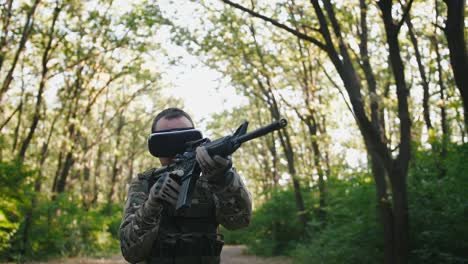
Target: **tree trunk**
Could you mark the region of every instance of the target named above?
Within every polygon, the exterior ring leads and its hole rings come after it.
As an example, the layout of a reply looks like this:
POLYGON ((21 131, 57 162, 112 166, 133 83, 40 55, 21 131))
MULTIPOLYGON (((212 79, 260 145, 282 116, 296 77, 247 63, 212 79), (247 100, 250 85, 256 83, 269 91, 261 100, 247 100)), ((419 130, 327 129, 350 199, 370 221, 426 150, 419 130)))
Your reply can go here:
POLYGON ((21 87, 21 93, 20 97, 21 97, 19 106, 18 117, 14 132, 14 136, 12 149, 12 153, 15 153, 20 135, 19 136, 21 124, 23 118, 22 117, 24 106, 24 102, 27 102, 27 98, 24 98, 25 91, 25 87, 24 82, 22 79, 23 84, 21 87))
POLYGON ((3 97, 8 90, 13 79, 13 74, 20 56, 23 51, 27 41, 33 28, 34 15, 38 5, 41 0, 35 0, 32 5, 27 15, 25 23, 23 27, 22 34, 19 44, 13 59, 12 63, 8 72, 4 79, 4 80, 0 89, 0 106, 3 99, 3 97))
POLYGON ((51 138, 54 131, 54 128, 59 116, 57 114, 52 122, 46 142, 44 142, 41 148, 38 170, 38 174, 35 180, 34 187, 34 191, 32 194, 31 203, 31 207, 27 209, 25 216, 23 233, 22 242, 21 254, 25 255, 29 249, 28 247, 30 230, 32 229, 34 216, 34 210, 37 206, 38 194, 41 193, 42 186, 43 174, 42 170, 44 169, 44 165, 48 155, 48 151, 51 138))
POLYGON ((102 157, 103 153, 101 145, 99 145, 96 157, 95 168, 94 166, 93 185, 93 197, 91 201, 91 205, 96 205, 98 198, 99 191, 98 180, 100 177, 101 171, 102 157))
POLYGON ((407 263, 409 251, 408 210, 406 183, 407 174, 411 152, 411 124, 408 107, 408 90, 405 79, 403 62, 401 57, 398 39, 398 35, 401 24, 395 24, 392 15, 392 0, 380 0, 378 3, 382 13, 389 50, 389 55, 392 69, 397 88, 398 108, 398 116, 400 120, 400 147, 397 159, 393 161, 389 175, 392 186, 392 195, 394 214, 394 249, 395 263, 407 263))
MULTIPOLYGON (((222 0, 223 2, 263 20, 317 46, 326 52, 342 80, 347 91, 357 123, 366 144, 366 149, 372 157, 373 175, 375 179, 378 191, 388 205, 382 204, 379 198, 379 207, 381 212, 384 229, 384 241, 386 241, 386 263, 406 263, 408 251, 408 220, 406 194, 406 178, 410 154, 410 122, 407 98, 408 92, 406 86, 398 42, 397 35, 401 23, 396 26, 393 20, 391 10, 391 0, 382 0, 378 2, 382 10, 389 48, 391 64, 395 80, 397 85, 398 113, 400 120, 400 151, 398 158, 394 160, 382 134, 367 117, 366 110, 361 92, 362 86, 342 34, 330 0, 323 0, 323 5, 328 15, 328 19, 325 15, 319 1, 310 0, 317 17, 319 25, 320 40, 312 36, 297 31, 271 18, 262 15, 254 11, 228 0, 222 0), (387 190, 381 190, 379 185, 386 181, 386 176, 390 177, 391 189, 394 193, 392 198, 393 203, 397 208, 392 208, 389 201, 383 195, 387 190), (330 22, 335 36, 332 36, 328 26, 330 22), (335 48, 335 41, 338 41, 338 48, 335 48)), ((404 13, 406 15, 410 5, 404 13)))
POLYGON ((119 160, 117 156, 118 155, 114 156, 114 159, 111 171, 111 175, 110 188, 109 192, 107 196, 107 202, 110 206, 112 203, 112 202, 115 191, 116 182, 117 176, 119 172, 119 168, 118 164, 119 160))
MULTIPOLYGON (((118 166, 119 160, 119 155, 117 152, 114 156, 114 159, 112 169, 111 179, 110 186, 110 190, 108 194, 107 200, 109 205, 113 204, 112 203, 112 199, 115 192, 116 179, 120 171, 120 166, 118 166)), ((123 113, 124 112, 120 112, 119 117, 118 124, 116 132, 116 148, 118 148, 120 144, 122 131, 125 124, 123 113)))
POLYGON ((55 191, 55 192, 60 194, 64 192, 66 187, 67 178, 72 167, 75 161, 73 154, 70 150, 66 155, 65 157, 65 161, 62 168, 58 178, 57 185, 55 191))
POLYGON ((438 80, 440 99, 439 106, 441 113, 441 119, 442 141, 441 156, 445 158, 447 151, 447 146, 450 140, 449 128, 447 120, 446 107, 445 88, 443 76, 443 70, 441 62, 442 60, 441 55, 439 51, 438 43, 436 37, 432 38, 436 56, 437 64, 438 80))
POLYGON ((447 17, 444 32, 447 39, 449 51, 450 51, 450 60, 454 74, 456 84, 460 92, 462 99, 464 110, 465 131, 468 131, 468 76, 466 72, 468 68, 468 55, 466 50, 464 17, 466 8, 465 4, 466 0, 444 0, 447 7, 447 17))
MULTIPOLYGON (((307 214, 302 196, 299 179, 297 178, 294 157, 294 150, 292 146, 288 132, 286 131, 278 131, 281 144, 285 153, 286 158, 288 162, 288 171, 292 179, 295 196, 296 205, 298 212, 298 217, 304 229, 307 227, 307 214)), ((270 78, 268 70, 266 69, 266 65, 264 61, 264 57, 256 38, 256 32, 251 24, 250 29, 256 49, 256 53, 261 62, 260 74, 266 79, 265 83, 259 78, 255 78, 265 98, 265 102, 269 108, 270 113, 273 120, 277 120, 281 118, 281 116, 278 105, 272 90, 270 78)), ((250 61, 245 54, 244 55, 247 61, 250 61)))
MULTIPOLYGON (((384 263, 389 264, 395 263, 394 246, 395 248, 394 239, 394 222, 393 211, 390 199, 388 195, 387 189, 388 189, 386 180, 387 176, 386 170, 384 165, 381 159, 377 153, 369 152, 372 171, 375 181, 377 193, 377 208, 381 223, 383 228, 384 246, 384 263)), ((372 149, 370 146, 366 143, 368 149, 372 149)))
POLYGON ((410 16, 407 16, 406 21, 405 21, 408 28, 409 33, 411 42, 414 50, 415 50, 415 56, 417 61, 419 73, 420 73, 422 87, 423 89, 423 103, 422 101, 423 109, 423 114, 426 126, 428 130, 434 129, 430 118, 429 97, 429 83, 427 79, 425 69, 421 57, 419 50, 419 45, 416 37, 414 31, 410 16))
POLYGON ((88 164, 85 164, 82 173, 81 185, 82 187, 82 202, 83 208, 87 211, 90 209, 91 205, 89 196, 90 190, 90 168, 88 164))
MULTIPOLYGON (((62 168, 63 160, 63 154, 65 154, 61 151, 60 151, 57 159, 58 161, 57 165, 57 169, 56 169, 53 181, 51 192, 55 193, 56 192, 59 178, 60 172, 62 168)), ((63 149, 63 145, 62 143, 62 148, 60 149, 63 149)))
POLYGON ((56 22, 58 18, 61 8, 56 7, 54 11, 53 17, 48 35, 49 38, 42 57, 42 68, 41 79, 39 85, 38 93, 36 97, 36 102, 34 111, 33 118, 29 131, 25 139, 21 145, 20 150, 18 154, 18 159, 23 162, 26 152, 33 137, 36 129, 39 122, 40 116, 40 112, 42 104, 43 98, 43 94, 45 87, 48 73, 49 69, 47 65, 50 59, 50 54, 52 47, 52 42, 54 38, 55 28, 56 22))
MULTIPOLYGON (((311 143, 313 151, 313 157, 314 163, 318 176, 319 198, 319 207, 317 215, 322 225, 325 225, 326 211, 325 207, 326 205, 326 191, 323 167, 321 163, 322 157, 320 149, 317 141, 318 133, 318 124, 315 116, 313 107, 311 105, 312 98, 314 97, 314 81, 313 66, 312 62, 313 58, 308 50, 304 53, 304 48, 300 38, 297 38, 297 42, 299 49, 299 55, 303 58, 307 58, 308 63, 306 64, 304 60, 301 60, 302 72, 300 79, 302 79, 301 85, 304 101, 304 105, 308 112, 304 117, 296 107, 292 107, 301 121, 305 123, 309 131, 309 135, 311 139, 311 143)), ((293 14, 291 14, 296 30, 300 30, 293 14)), ((301 15, 300 19, 304 19, 302 15, 301 15)))
POLYGON ((312 147, 314 154, 314 164, 317 171, 318 177, 319 183, 318 181, 319 193, 319 205, 318 216, 323 226, 326 222, 326 190, 324 176, 324 172, 323 167, 321 163, 322 157, 320 149, 317 140, 318 135, 317 132, 317 124, 313 120, 314 124, 308 122, 307 125, 312 139, 311 141, 312 147))
POLYGON ((372 67, 370 63, 370 58, 368 48, 368 37, 367 16, 367 12, 368 8, 366 0, 360 0, 360 25, 361 31, 359 37, 360 38, 359 49, 361 62, 361 66, 363 70, 367 83, 369 93, 371 114, 371 121, 376 130, 383 136, 383 140, 385 140, 385 134, 381 132, 384 130, 381 126, 379 111, 379 103, 377 91, 377 84, 374 73, 372 67))
POLYGON ((7 50, 8 46, 7 45, 7 41, 10 30, 9 29, 10 21, 12 14, 12 8, 13 0, 7 0, 7 3, 5 4, 6 8, 2 10, 2 24, 3 26, 2 31, 2 35, 0 39, 0 71, 2 68, 3 64, 7 50))

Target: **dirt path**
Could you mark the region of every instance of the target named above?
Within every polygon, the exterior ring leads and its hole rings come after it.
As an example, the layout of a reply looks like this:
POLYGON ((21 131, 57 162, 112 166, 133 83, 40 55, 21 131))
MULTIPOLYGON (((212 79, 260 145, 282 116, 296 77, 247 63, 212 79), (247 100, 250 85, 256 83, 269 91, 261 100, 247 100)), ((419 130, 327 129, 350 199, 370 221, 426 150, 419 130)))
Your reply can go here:
POLYGON ((221 257, 221 264, 290 264, 293 262, 289 259, 284 257, 274 257, 268 258, 260 257, 252 255, 246 255, 242 253, 246 246, 224 246, 221 257))
MULTIPOLYGON (((281 257, 267 258, 259 257, 251 255, 246 255, 242 253, 246 246, 228 246, 230 245, 224 247, 222 252, 221 259, 221 264, 291 264, 292 262, 287 258, 281 257)), ((77 258, 69 259, 63 259, 45 262, 33 262, 29 264, 126 264, 127 262, 123 260, 122 256, 114 256, 114 257, 103 259, 77 258)))

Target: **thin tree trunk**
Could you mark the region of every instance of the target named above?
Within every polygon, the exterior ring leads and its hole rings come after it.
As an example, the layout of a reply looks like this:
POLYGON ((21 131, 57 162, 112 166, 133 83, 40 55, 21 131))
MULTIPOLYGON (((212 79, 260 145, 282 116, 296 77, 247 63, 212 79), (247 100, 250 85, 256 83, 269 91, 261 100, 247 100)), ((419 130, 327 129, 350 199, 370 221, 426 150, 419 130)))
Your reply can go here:
POLYGON ((383 142, 385 139, 385 134, 381 132, 384 128, 380 127, 379 114, 379 104, 377 92, 377 84, 370 61, 370 58, 368 48, 368 37, 367 16, 367 12, 368 8, 366 0, 360 0, 360 25, 361 31, 359 35, 360 40, 359 47, 360 57, 361 61, 361 65, 366 79, 369 92, 370 103, 371 113, 371 121, 376 130, 383 136, 383 142))
POLYGON ((43 97, 43 93, 45 89, 46 82, 49 69, 47 65, 50 59, 50 54, 52 47, 52 42, 54 38, 55 31, 55 27, 58 17, 60 13, 61 9, 57 6, 54 11, 53 17, 48 35, 49 39, 43 53, 42 60, 42 73, 37 96, 36 97, 36 102, 32 122, 28 133, 25 139, 21 145, 20 150, 18 154, 18 159, 23 162, 26 152, 33 137, 36 129, 39 122, 40 116, 40 110, 42 105, 43 97))
POLYGON ((7 45, 8 35, 10 31, 9 28, 10 22, 12 15, 12 8, 13 0, 8 0, 5 4, 6 8, 3 9, 2 16, 2 24, 3 26, 2 31, 2 35, 0 39, 0 71, 1 71, 7 50, 8 46, 7 45))
MULTIPOLYGON (((93 195, 91 201, 91 206, 93 206, 97 204, 98 197, 99 191, 98 180, 100 177, 103 152, 101 143, 99 144, 96 156, 95 167, 94 165, 93 184, 93 195)), ((104 105, 101 114, 100 120, 102 125, 105 123, 105 117, 107 112, 107 108, 109 101, 109 90, 107 90, 104 105)), ((131 179, 131 177, 128 182, 129 184, 131 179)))
MULTIPOLYGON (((299 49, 300 61, 301 59, 302 73, 300 76, 304 101, 305 108, 308 110, 308 114, 304 117, 297 108, 291 106, 303 123, 305 123, 309 131, 313 153, 314 164, 318 175, 319 199, 318 217, 323 226, 325 224, 326 212, 325 208, 326 206, 326 189, 324 177, 324 172, 322 164, 322 155, 317 141, 318 133, 318 124, 314 115, 314 111, 310 105, 313 97, 315 97, 314 92, 314 78, 312 61, 313 59, 310 52, 306 49, 304 53, 304 48, 300 38, 297 38, 297 42, 299 49), (308 64, 302 58, 307 58, 308 64)), ((291 12, 290 16, 292 19, 296 30, 299 30, 298 24, 293 14, 291 12)), ((300 18, 300 20, 304 19, 302 12, 300 18)), ((293 6, 295 3, 293 0, 292 2, 293 6)))
POLYGON ((447 145, 450 140, 449 127, 447 121, 446 107, 445 88, 443 77, 443 70, 441 62, 442 60, 441 55, 439 51, 438 43, 436 37, 433 38, 433 43, 436 55, 437 64, 438 80, 440 98, 440 102, 439 106, 441 113, 441 121, 442 139, 442 143, 441 156, 445 158, 447 151, 447 145))
POLYGON ((387 176, 386 170, 384 165, 381 159, 377 153, 370 153, 370 162, 376 185, 377 195, 377 208, 379 217, 382 224, 383 229, 384 245, 384 263, 392 264, 395 263, 394 246, 394 222, 393 209, 391 203, 391 199, 388 195, 388 188, 386 180, 387 176))
POLYGON ((411 21, 411 17, 407 16, 405 20, 409 32, 410 38, 413 48, 415 51, 415 55, 418 66, 418 69, 420 74, 423 91, 423 114, 426 126, 428 130, 434 129, 430 117, 429 98, 429 83, 427 79, 425 70, 419 50, 419 46, 418 41, 414 33, 414 29, 411 21))
POLYGON ((380 0, 378 4, 382 12, 390 58, 391 65, 397 88, 398 108, 398 114, 400 121, 400 147, 398 157, 393 163, 390 173, 390 180, 392 184, 392 195, 394 214, 394 249, 395 263, 407 263, 409 251, 409 221, 406 182, 408 168, 411 155, 411 124, 408 107, 408 90, 405 79, 403 62, 401 56, 398 39, 398 35, 401 24, 395 24, 392 15, 392 0, 380 0))
POLYGON ((89 197, 90 187, 91 184, 89 183, 90 177, 90 168, 88 164, 86 164, 83 169, 81 182, 82 190, 82 202, 83 208, 87 211, 90 209, 91 205, 89 197))
POLYGON ((279 183, 278 184, 279 180, 280 177, 278 171, 278 161, 277 152, 274 134, 268 137, 272 140, 270 140, 266 139, 267 144, 269 151, 272 156, 272 170, 273 168, 272 174, 273 188, 276 189, 279 183))
POLYGON ((314 164, 316 168, 318 176, 319 198, 319 205, 318 216, 323 226, 326 222, 326 188, 325 184, 323 167, 321 163, 322 156, 317 140, 318 135, 317 132, 317 125, 315 121, 307 123, 308 128, 312 139, 311 143, 314 154, 314 164))
MULTIPOLYGON (((74 148, 78 139, 78 134, 75 122, 73 122, 69 124, 69 125, 67 130, 68 134, 67 138, 71 141, 71 146, 65 155, 65 159, 59 171, 54 192, 59 194, 64 192, 66 187, 67 178, 71 169, 75 162, 75 159, 73 154, 74 148)), ((82 90, 82 75, 83 67, 81 64, 76 70, 75 77, 72 94, 70 98, 73 102, 70 102, 69 111, 67 115, 67 120, 73 120, 77 118, 80 98, 80 94, 82 90)), ((80 50, 76 53, 80 54, 80 50)), ((63 146, 65 146, 65 141, 63 146)))
MULTIPOLYGON (((51 191, 54 193, 56 192, 57 188, 58 181, 59 179, 60 171, 62 170, 63 158, 64 153, 61 151, 60 150, 57 160, 58 160, 57 167, 54 178, 51 191)), ((62 148, 61 148, 62 150, 64 145, 62 143, 62 148)))
POLYGON ((7 118, 0 126, 0 133, 1 131, 11 120, 16 113, 21 110, 22 106, 22 102, 20 102, 20 103, 15 109, 7 118))
POLYGON ((35 0, 32 5, 27 15, 25 23, 23 27, 22 34, 21 38, 10 68, 8 72, 3 81, 0 91, 0 103, 1 103, 5 94, 8 90, 13 79, 13 74, 20 56, 22 53, 32 31, 33 27, 34 15, 37 8, 41 0, 35 0))
MULTIPOLYGON (((71 123, 68 128, 68 138, 71 140, 72 144, 70 148, 71 150, 67 151, 65 155, 64 161, 62 163, 62 159, 59 159, 59 163, 55 181, 54 182, 54 193, 63 193, 65 190, 67 178, 70 170, 75 162, 72 150, 73 150, 77 139, 75 124, 71 123)), ((76 116, 77 106, 79 98, 75 97, 75 107, 71 106, 71 113, 72 111, 71 117, 73 120, 76 116)), ((61 148, 64 149, 66 144, 65 141, 61 148)), ((64 154, 61 152, 60 157, 64 154)))
POLYGON ((21 91, 19 107, 18 116, 16 126, 14 132, 14 136, 12 149, 12 153, 15 153, 20 135, 19 136, 21 124, 23 111, 25 100, 27 103, 27 98, 25 98, 25 88, 24 77, 23 75, 22 80, 21 91))
MULTIPOLYGON (((300 183, 296 173, 294 155, 294 150, 291 144, 288 132, 286 130, 278 132, 281 144, 285 153, 288 164, 288 171, 292 179, 295 196, 296 205, 298 212, 298 217, 304 230, 306 228, 308 219, 301 191, 300 183)), ((250 28, 256 49, 256 52, 261 62, 260 72, 266 78, 266 85, 258 78, 256 79, 260 89, 261 88, 263 95, 268 99, 264 102, 268 105, 271 116, 275 121, 281 118, 278 105, 272 90, 270 78, 264 60, 263 54, 256 39, 256 34, 252 24, 250 28)))
POLYGON ((72 167, 75 161, 73 155, 74 154, 70 151, 66 154, 64 163, 60 174, 59 175, 55 192, 60 194, 64 192, 66 187, 67 179, 67 178, 72 167))
POLYGON ((93 197, 91 201, 91 205, 96 205, 98 198, 99 191, 98 180, 100 178, 101 172, 102 157, 103 153, 101 145, 99 145, 97 152, 94 170, 93 183, 93 197))
MULTIPOLYGON (((272 186, 274 191, 276 189, 277 185, 278 178, 278 174, 276 164, 276 149, 274 145, 274 136, 273 132, 270 136, 273 140, 270 144, 268 136, 264 138, 264 143, 266 147, 260 149, 260 155, 266 159, 264 161, 260 160, 258 165, 262 167, 266 177, 261 178, 262 182, 263 182, 262 191, 266 195, 266 199, 269 199, 270 193, 268 190, 269 187, 272 186), (271 167, 267 157, 268 157, 268 153, 272 154, 271 167), (267 176, 272 175, 271 179, 267 176), (270 183, 269 179, 271 180, 271 184, 270 183)), ((261 111, 256 111, 256 118, 261 124, 267 122, 262 119, 261 111)), ((255 100, 255 109, 261 109, 259 102, 259 100, 255 100)), ((253 148, 254 156, 258 155, 256 154, 256 148, 253 148)))
POLYGON ((464 19, 466 7, 466 0, 444 0, 447 7, 447 17, 444 32, 447 39, 449 51, 450 51, 450 60, 454 74, 456 84, 460 92, 464 108, 464 112, 465 130, 468 131, 468 76, 466 72, 468 68, 468 56, 466 48, 465 35, 465 21, 464 19))
POLYGON ((21 254, 24 255, 29 249, 28 245, 29 241, 30 230, 32 229, 34 216, 34 211, 37 205, 38 195, 41 191, 42 187, 43 173, 44 165, 48 155, 48 151, 51 138, 54 131, 54 128, 60 114, 57 114, 53 120, 49 132, 47 139, 43 144, 41 148, 39 163, 38 170, 38 174, 35 180, 34 187, 34 192, 31 198, 31 207, 27 211, 25 215, 22 243, 21 254))
MULTIPOLYGON (((119 160, 119 154, 115 154, 112 169, 110 186, 110 190, 108 194, 107 201, 110 206, 112 203, 112 199, 115 192, 115 189, 117 177, 120 171, 120 166, 118 166, 119 160)), ((120 145, 121 139, 122 130, 125 124, 124 119, 123 112, 120 112, 119 117, 118 126, 116 132, 116 149, 120 145)))

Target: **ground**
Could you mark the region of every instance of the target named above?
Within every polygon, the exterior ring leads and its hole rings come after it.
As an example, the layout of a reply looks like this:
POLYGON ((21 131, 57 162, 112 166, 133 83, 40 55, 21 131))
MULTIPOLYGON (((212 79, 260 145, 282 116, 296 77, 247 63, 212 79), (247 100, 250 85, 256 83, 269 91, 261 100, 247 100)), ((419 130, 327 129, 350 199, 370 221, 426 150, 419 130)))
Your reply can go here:
MULTIPOLYGON (((290 264, 291 260, 287 258, 282 257, 266 258, 243 254, 245 247, 243 246, 236 246, 228 245, 223 248, 221 259, 221 263, 224 264, 290 264)), ((100 259, 82 258, 62 259, 53 261, 43 262, 34 262, 29 264, 91 264, 123 264, 128 263, 120 256, 109 257, 111 258, 100 259)))

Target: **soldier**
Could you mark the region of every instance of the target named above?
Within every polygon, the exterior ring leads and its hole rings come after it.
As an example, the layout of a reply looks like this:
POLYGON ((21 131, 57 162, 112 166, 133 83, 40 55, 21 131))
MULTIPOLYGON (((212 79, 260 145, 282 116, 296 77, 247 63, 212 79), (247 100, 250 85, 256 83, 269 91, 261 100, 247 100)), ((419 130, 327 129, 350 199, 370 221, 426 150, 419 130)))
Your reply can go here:
MULTIPOLYGON (((201 169, 201 175, 197 183, 193 194, 191 207, 176 212, 175 207, 180 185, 166 174, 158 175, 158 170, 153 168, 139 174, 130 184, 122 222, 120 228, 120 238, 122 254, 126 260, 132 263, 149 263, 153 264, 178 263, 220 263, 220 255, 223 244, 222 237, 217 231, 219 224, 231 230, 248 226, 250 220, 252 207, 250 194, 240 177, 232 166, 231 157, 210 156, 204 147, 197 147, 196 152, 196 159, 201 169)), ((182 141, 183 134, 193 130, 193 122, 189 115, 179 108, 168 108, 157 115, 153 122, 152 133, 177 131, 174 142, 169 142, 175 146, 179 136, 182 141)), ((164 166, 170 165, 174 157, 159 157, 160 162, 164 166)), ((165 141, 164 146, 169 145, 165 141)))

